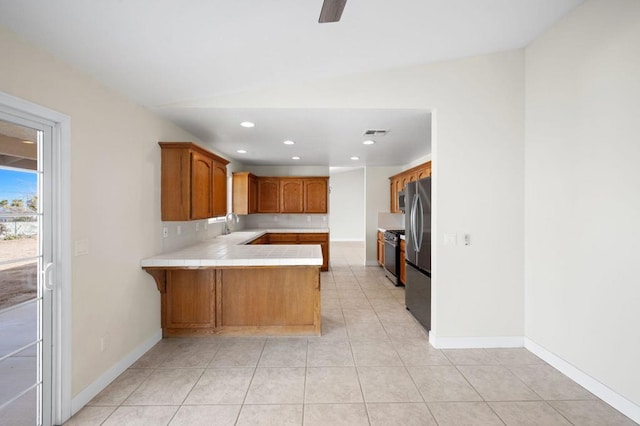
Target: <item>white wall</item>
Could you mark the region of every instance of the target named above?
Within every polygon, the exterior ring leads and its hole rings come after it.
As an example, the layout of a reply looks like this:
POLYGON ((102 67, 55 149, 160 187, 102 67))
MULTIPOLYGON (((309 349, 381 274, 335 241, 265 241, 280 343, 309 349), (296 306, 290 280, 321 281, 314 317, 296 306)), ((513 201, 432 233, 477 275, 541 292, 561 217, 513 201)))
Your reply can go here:
POLYGON ((332 173, 330 179, 330 205, 331 241, 364 241, 365 231, 365 208, 364 204, 365 198, 364 168, 344 172, 332 173))
POLYGON ((636 0, 600 0, 586 2, 526 49, 526 337, 636 404, 636 413, 640 415, 640 341, 638 329, 640 322, 640 268, 638 242, 640 238, 640 69, 640 2, 636 0))
POLYGON ((0 90, 7 93, 71 116, 71 241, 87 238, 89 242, 89 255, 72 258, 72 395, 76 396, 140 345, 159 333, 160 327, 160 295, 151 276, 142 271, 139 264, 141 258, 159 253, 162 249, 160 211, 160 150, 157 141, 194 140, 192 136, 99 84, 45 52, 26 43, 10 32, 0 28, 0 90), (104 352, 100 352, 100 339, 107 335, 107 345, 104 352))
POLYGON ((295 166, 291 165, 273 166, 264 166, 248 165, 241 171, 248 171, 258 176, 329 176, 330 171, 328 166, 295 166))

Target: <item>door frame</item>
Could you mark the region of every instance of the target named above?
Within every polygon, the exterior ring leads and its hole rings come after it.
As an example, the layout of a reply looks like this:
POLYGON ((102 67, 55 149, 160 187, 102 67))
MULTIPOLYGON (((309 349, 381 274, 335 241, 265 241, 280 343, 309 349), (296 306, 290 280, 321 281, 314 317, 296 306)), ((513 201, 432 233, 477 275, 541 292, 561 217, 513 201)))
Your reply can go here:
POLYGON ((72 357, 71 334, 71 205, 70 188, 71 181, 70 128, 70 117, 66 115, 0 91, 0 110, 8 114, 52 126, 52 174, 51 172, 53 223, 52 235, 54 247, 54 255, 53 282, 58 284, 54 286, 52 305, 53 314, 52 335, 52 424, 61 424, 71 417, 71 361, 72 357))

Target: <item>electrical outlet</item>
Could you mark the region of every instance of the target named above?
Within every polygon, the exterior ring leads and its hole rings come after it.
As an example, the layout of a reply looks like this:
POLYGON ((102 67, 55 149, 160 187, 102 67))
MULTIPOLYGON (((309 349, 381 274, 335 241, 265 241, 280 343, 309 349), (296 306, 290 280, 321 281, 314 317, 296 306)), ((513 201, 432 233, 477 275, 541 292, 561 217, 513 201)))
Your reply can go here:
POLYGON ((108 342, 108 333, 100 338, 100 352, 104 352, 107 346, 108 342))
POLYGON ((182 227, 181 225, 177 225, 176 231, 177 235, 181 235, 182 231, 182 227))
POLYGON ((206 220, 204 223, 204 230, 207 230, 208 228, 208 223, 206 220))
POLYGON ((197 223, 196 222, 195 227, 196 232, 199 231, 200 225, 201 224, 197 223))
POLYGON ((307 222, 311 222, 311 217, 309 214, 307 217, 307 222))
POLYGON ((273 219, 274 217, 274 222, 278 222, 278 216, 274 215, 274 216, 273 219))
POLYGON ((169 236, 169 232, 168 227, 163 227, 163 238, 167 238, 169 236))

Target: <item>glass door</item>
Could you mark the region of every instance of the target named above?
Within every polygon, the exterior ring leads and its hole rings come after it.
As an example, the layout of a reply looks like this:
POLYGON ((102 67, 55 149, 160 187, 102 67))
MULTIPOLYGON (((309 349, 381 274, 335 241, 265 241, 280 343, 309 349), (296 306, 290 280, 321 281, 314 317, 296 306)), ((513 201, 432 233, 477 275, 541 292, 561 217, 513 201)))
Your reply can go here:
POLYGON ((52 287, 51 277, 52 263, 51 215, 49 211, 51 190, 48 180, 47 159, 50 155, 51 128, 38 123, 0 113, 0 423, 8 425, 51 425, 51 363, 52 287))

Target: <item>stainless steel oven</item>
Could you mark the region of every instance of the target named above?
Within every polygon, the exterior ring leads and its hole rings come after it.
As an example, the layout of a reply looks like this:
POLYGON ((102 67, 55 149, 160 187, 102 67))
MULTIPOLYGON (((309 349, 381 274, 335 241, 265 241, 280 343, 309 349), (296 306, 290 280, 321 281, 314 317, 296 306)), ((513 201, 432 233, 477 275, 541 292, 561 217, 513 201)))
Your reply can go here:
POLYGON ((397 286, 401 285, 399 273, 400 269, 400 262, 403 261, 400 257, 400 249, 399 245, 400 241, 400 236, 404 234, 404 230, 388 230, 384 233, 385 251, 385 258, 384 265, 385 275, 391 280, 393 284, 397 286))

